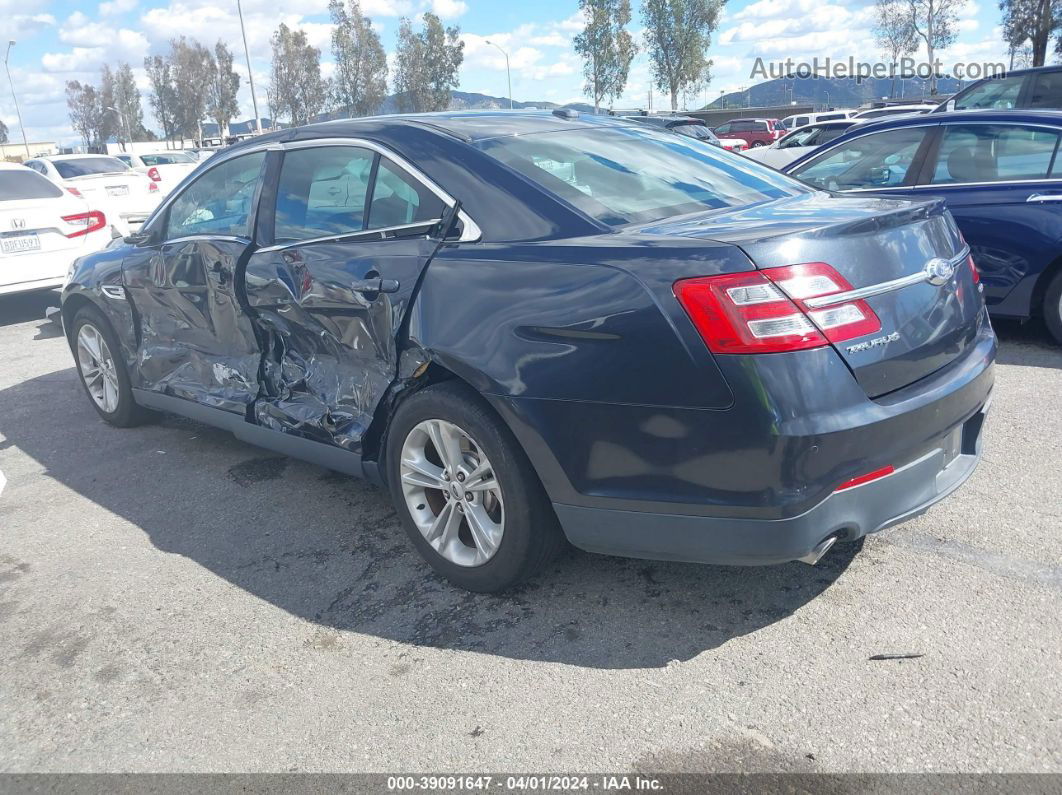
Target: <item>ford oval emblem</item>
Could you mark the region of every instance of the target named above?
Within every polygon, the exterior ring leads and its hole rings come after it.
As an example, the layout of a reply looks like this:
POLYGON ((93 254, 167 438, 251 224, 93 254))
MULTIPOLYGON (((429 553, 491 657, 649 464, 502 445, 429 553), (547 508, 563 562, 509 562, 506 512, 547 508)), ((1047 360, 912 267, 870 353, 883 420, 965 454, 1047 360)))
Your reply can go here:
POLYGON ((938 286, 945 284, 955 275, 957 265, 942 258, 935 258, 928 261, 924 268, 926 279, 929 283, 938 286))

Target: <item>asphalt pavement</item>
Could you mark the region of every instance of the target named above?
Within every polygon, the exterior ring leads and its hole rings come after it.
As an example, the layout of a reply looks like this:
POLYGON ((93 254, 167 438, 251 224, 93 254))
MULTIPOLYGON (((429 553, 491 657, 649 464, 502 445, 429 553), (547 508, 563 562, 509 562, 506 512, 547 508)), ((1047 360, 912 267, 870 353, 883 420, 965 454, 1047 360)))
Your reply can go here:
POLYGON ((127 431, 100 422, 77 381, 70 353, 56 326, 41 319, 54 294, 0 298, 0 595, 0 771, 745 771, 1062 771, 1062 349, 1050 343, 1042 326, 1003 323, 995 395, 980 469, 958 493, 922 517, 868 539, 862 549, 837 546, 816 568, 801 564, 755 569, 653 563, 571 552, 516 593, 493 597, 460 592, 434 576, 409 547, 386 495, 365 483, 245 445, 222 432, 176 417, 127 431))

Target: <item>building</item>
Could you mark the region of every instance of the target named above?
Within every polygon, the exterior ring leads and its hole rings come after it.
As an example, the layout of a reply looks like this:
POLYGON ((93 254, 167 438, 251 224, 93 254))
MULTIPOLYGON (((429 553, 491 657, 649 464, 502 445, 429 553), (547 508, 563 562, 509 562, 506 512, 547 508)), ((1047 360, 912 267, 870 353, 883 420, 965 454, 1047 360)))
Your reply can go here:
MULTIPOLYGON (((21 140, 10 140, 6 143, 0 144, 0 160, 21 162, 27 159, 26 146, 21 140)), ((52 155, 59 153, 59 146, 54 142, 42 142, 28 141, 28 147, 30 153, 29 157, 52 155)))

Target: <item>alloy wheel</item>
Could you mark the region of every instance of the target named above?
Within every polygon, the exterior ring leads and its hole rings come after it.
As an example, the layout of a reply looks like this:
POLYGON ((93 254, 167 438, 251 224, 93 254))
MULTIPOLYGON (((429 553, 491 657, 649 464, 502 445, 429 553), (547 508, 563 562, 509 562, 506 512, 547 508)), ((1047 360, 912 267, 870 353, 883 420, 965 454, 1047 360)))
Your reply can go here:
POLYGON ((483 565, 493 557, 499 548, 504 532, 504 506, 501 489, 489 460, 480 445, 465 431, 453 423, 439 419, 429 419, 420 423, 409 432, 403 444, 400 464, 401 486, 410 515, 424 538, 444 559, 459 566, 470 567, 483 565))
POLYGON ((105 339, 98 329, 87 322, 79 329, 77 339, 77 355, 82 377, 91 398, 104 413, 111 414, 117 410, 119 401, 119 386, 116 365, 105 339))

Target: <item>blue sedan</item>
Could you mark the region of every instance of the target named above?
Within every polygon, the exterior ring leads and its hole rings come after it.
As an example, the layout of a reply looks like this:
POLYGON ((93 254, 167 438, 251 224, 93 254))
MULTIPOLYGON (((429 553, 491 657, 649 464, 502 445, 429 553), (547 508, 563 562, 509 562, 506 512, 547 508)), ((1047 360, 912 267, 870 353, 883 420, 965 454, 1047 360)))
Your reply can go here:
MULTIPOLYGON (((138 233, 78 262, 63 295, 63 322, 89 402, 106 423, 128 427, 166 410, 226 429, 242 440, 385 484, 412 544, 441 575, 472 591, 498 591, 529 577, 568 541, 589 551, 638 557, 727 564, 816 563, 836 542, 850 542, 921 513, 959 487, 975 469, 992 384, 995 343, 968 250, 943 203, 829 195, 716 146, 639 124, 558 111, 413 115, 330 122, 263 135, 219 153, 170 194, 138 233)), ((314 521, 314 498, 292 483, 287 497, 305 504, 306 522, 314 521)), ((174 485, 173 500, 195 499, 174 485)))
POLYGON ((1041 315, 1055 338, 1062 344, 1062 157, 1057 156, 1062 128, 1062 113, 1055 111, 965 111, 905 117, 857 127, 844 136, 785 167, 783 171, 814 186, 832 191, 881 194, 897 198, 924 199, 942 197, 971 249, 983 281, 989 311, 996 316, 1024 319, 1041 315))

